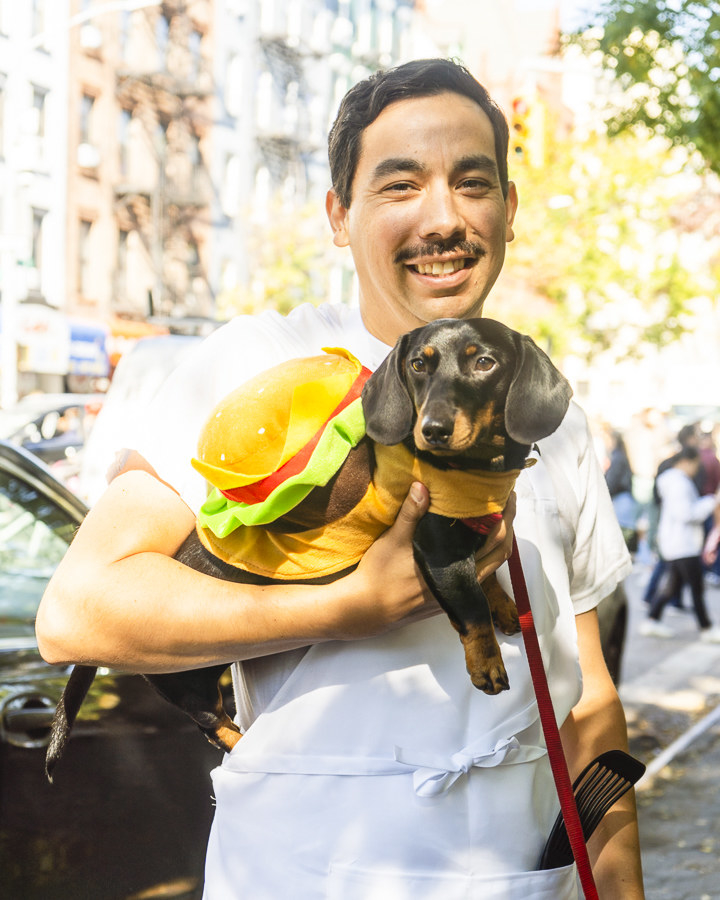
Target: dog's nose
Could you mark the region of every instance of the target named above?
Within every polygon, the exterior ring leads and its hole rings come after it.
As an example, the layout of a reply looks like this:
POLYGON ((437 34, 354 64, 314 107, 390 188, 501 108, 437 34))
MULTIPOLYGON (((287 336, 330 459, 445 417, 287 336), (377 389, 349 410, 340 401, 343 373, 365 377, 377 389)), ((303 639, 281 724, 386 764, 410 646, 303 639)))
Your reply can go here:
POLYGON ((422 424, 422 433, 423 437, 429 445, 441 446, 448 444, 453 428, 446 423, 437 420, 426 418, 422 424))

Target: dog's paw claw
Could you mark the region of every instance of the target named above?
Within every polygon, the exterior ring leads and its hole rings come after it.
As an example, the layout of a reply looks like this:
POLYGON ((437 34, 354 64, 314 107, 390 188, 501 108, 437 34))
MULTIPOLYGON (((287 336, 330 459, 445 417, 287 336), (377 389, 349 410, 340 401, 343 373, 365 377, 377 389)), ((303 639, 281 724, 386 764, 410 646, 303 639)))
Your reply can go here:
POLYGON ((489 695, 496 695, 506 690, 509 690, 509 681, 504 666, 500 666, 481 671, 469 671, 473 685, 479 690, 489 695))

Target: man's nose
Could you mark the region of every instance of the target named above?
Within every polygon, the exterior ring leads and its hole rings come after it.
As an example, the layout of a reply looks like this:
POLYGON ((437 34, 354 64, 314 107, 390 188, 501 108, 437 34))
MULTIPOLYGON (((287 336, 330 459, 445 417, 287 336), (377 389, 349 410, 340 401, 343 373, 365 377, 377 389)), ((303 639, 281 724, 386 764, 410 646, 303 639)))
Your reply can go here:
POLYGON ((420 225, 420 237, 429 240, 446 239, 463 232, 465 224, 458 208, 457 201, 448 185, 433 185, 427 189, 422 206, 422 217, 420 225))

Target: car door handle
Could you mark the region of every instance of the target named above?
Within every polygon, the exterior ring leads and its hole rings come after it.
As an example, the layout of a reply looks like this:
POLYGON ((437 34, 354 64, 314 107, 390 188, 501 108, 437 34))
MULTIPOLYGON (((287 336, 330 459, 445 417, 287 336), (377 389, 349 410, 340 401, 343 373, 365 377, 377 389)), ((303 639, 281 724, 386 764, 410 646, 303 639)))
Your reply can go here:
POLYGON ((50 728, 53 720, 54 710, 42 708, 24 708, 26 709, 8 710, 4 717, 4 724, 7 731, 13 733, 23 733, 39 729, 50 728))
POLYGON ((55 710, 55 701, 45 696, 28 693, 21 693, 5 698, 0 704, 0 738, 15 746, 33 748, 45 746, 49 742, 50 732, 55 710))

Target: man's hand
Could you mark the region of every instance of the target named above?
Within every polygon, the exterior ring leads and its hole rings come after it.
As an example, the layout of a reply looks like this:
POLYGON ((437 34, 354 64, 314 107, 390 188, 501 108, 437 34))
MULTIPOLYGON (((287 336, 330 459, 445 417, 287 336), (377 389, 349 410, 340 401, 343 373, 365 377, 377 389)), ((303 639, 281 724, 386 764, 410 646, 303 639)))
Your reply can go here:
POLYGON ((513 523, 516 512, 516 495, 514 490, 509 497, 500 522, 489 532, 485 541, 476 554, 476 564, 479 582, 482 582, 500 566, 509 559, 512 554, 513 544, 513 523))
POLYGON ((368 550, 356 569, 342 580, 344 598, 338 612, 337 637, 344 640, 351 640, 374 636, 396 627, 436 615, 441 610, 424 581, 413 555, 413 539, 416 526, 429 507, 429 495, 424 485, 416 482, 412 486, 399 512, 395 522, 368 550))
MULTIPOLYGON (((350 640, 373 636, 398 627, 433 616, 441 612, 441 608, 425 583, 414 558, 413 539, 417 524, 428 509, 429 499, 427 490, 421 483, 414 483, 392 527, 375 542, 365 555, 355 571, 342 580, 344 591, 338 615, 337 635, 339 639, 350 640)), ((512 551, 512 524, 515 514, 516 503, 514 492, 508 502, 502 519, 489 534, 477 558, 479 579, 484 579, 508 559, 512 551)))

